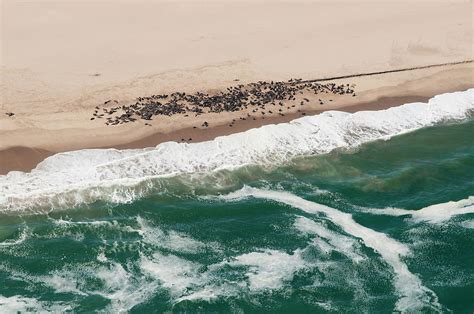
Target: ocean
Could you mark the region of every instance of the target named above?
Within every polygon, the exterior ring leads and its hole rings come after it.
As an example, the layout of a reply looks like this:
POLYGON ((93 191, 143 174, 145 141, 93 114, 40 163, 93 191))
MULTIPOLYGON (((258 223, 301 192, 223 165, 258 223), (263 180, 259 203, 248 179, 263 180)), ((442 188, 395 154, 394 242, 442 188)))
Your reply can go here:
POLYGON ((32 312, 218 312, 327 313, 338 312, 440 312, 473 313, 474 306, 474 88, 463 92, 438 95, 425 104, 415 103, 373 112, 346 113, 334 111, 301 118, 285 124, 271 125, 201 143, 164 143, 154 148, 130 150, 85 150, 58 154, 47 159, 30 173, 12 172, 0 178, 0 313, 32 312))

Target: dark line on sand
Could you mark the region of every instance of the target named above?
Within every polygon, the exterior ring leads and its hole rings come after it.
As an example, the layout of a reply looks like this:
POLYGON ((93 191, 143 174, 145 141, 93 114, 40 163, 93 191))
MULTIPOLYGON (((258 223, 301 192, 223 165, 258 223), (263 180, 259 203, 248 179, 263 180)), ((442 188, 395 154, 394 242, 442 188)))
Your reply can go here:
POLYGON ((307 83, 323 81, 342 79, 349 78, 368 76, 383 74, 400 72, 416 70, 445 66, 462 64, 473 63, 474 60, 468 60, 464 61, 454 62, 438 64, 434 64, 422 66, 407 68, 398 69, 383 71, 363 73, 347 75, 316 79, 299 81, 297 84, 302 83, 307 83))

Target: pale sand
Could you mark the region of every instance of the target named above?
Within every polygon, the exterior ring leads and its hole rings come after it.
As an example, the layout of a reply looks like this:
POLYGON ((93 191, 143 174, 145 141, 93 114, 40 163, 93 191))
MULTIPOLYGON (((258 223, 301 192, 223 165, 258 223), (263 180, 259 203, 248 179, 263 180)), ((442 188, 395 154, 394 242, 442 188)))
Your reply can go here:
MULTIPOLYGON (((15 169, 28 170, 45 157, 55 152, 94 147, 137 147, 152 146, 164 141, 192 137, 195 142, 269 123, 283 122, 301 116, 295 113, 254 121, 238 121, 242 113, 206 114, 196 118, 158 117, 149 128, 142 121, 108 128, 101 120, 89 120, 94 107, 109 99, 116 99, 125 104, 140 96, 178 91, 190 92, 219 90, 231 85, 262 80, 286 80, 293 77, 311 79, 468 60, 473 59, 472 3, 468 1, 436 2, 419 0, 403 2, 273 2, 219 2, 197 3, 180 1, 176 3, 144 2, 32 2, 2 1, 0 115, 0 173, 15 169), (203 130, 191 129, 205 121, 210 122, 211 128, 203 130), (234 118, 238 120, 232 129, 226 125, 234 118), (15 112, 15 117, 8 118, 4 112, 15 112)), ((304 109, 310 114, 330 109, 356 110, 382 108, 416 100, 425 100, 437 94, 474 87, 474 66, 470 63, 457 65, 339 80, 356 84, 357 97, 341 97, 321 107, 316 101, 304 109)))

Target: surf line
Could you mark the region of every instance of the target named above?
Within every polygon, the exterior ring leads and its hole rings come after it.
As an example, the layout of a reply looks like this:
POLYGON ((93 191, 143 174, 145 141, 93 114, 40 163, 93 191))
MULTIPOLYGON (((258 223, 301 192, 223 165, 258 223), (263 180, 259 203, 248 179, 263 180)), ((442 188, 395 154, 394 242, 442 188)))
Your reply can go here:
POLYGON ((240 190, 221 197, 222 199, 232 201, 251 197, 263 199, 285 204, 303 211, 310 214, 323 213, 333 222, 338 225, 346 232, 351 235, 362 239, 366 246, 371 248, 380 254, 384 261, 392 267, 394 272, 394 286, 399 296, 399 298, 395 305, 397 310, 402 311, 422 309, 427 306, 436 311, 440 311, 442 307, 439 303, 436 294, 431 290, 423 285, 420 279, 414 274, 410 272, 407 266, 400 258, 406 256, 410 253, 409 249, 404 244, 400 243, 384 234, 373 230, 359 224, 352 219, 352 215, 327 206, 312 202, 287 192, 274 191, 270 190, 263 190, 246 186, 240 190))

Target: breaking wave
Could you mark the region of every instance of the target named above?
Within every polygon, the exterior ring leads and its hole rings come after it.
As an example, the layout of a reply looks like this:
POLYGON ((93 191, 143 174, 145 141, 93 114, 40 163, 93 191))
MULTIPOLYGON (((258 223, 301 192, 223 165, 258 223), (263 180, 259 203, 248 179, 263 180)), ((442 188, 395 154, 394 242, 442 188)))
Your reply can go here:
POLYGON ((153 184, 154 179, 174 176, 182 174, 204 174, 225 169, 230 170, 247 165, 281 164, 294 157, 328 153, 335 149, 350 149, 370 141, 385 139, 421 128, 447 122, 460 121, 472 116, 474 109, 474 88, 466 91, 436 95, 426 103, 413 103, 378 111, 364 111, 353 113, 334 111, 328 111, 318 115, 300 118, 287 123, 265 126, 243 132, 217 138, 211 141, 190 144, 171 142, 163 143, 153 148, 127 150, 105 149, 89 149, 57 154, 46 159, 29 173, 13 171, 6 175, 0 177, 0 212, 22 212, 28 209, 41 208, 48 210, 59 208, 72 207, 101 200, 114 203, 128 203, 156 189, 153 184))

